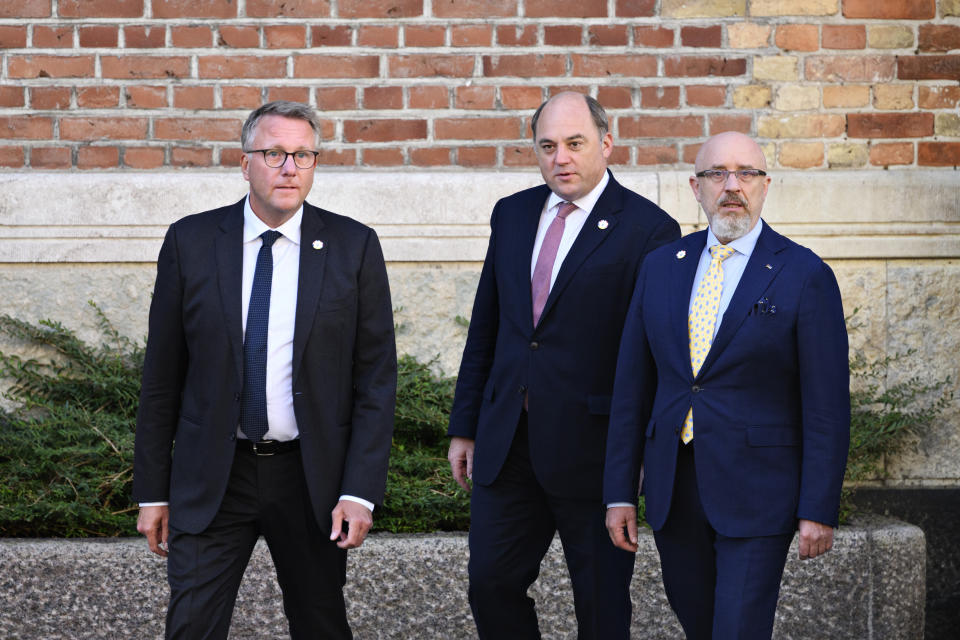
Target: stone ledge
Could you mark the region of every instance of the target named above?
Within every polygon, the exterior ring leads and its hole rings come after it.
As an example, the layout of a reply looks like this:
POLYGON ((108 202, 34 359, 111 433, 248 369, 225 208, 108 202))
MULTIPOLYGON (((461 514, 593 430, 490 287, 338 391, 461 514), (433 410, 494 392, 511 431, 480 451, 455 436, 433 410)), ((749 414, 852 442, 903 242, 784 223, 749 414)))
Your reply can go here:
MULTIPOLYGON (((0 545, 0 637, 26 640, 68 638, 148 639, 161 637, 167 593, 163 561, 149 554, 143 540, 1 540, 0 545)), ((836 638, 922 640, 924 622, 925 538, 920 528, 887 518, 868 516, 838 530, 834 551, 818 561, 797 561, 795 540, 786 565, 774 638, 836 638)), ((465 534, 403 535, 376 534, 359 550, 351 552, 348 567, 349 614, 356 638, 438 639, 476 637, 466 598, 467 541, 465 534)), ((257 546, 242 585, 233 620, 231 639, 287 638, 281 602, 268 551, 262 540, 257 546)), ((646 529, 641 536, 633 584, 633 637, 659 640, 683 638, 663 593, 653 535, 646 529)), ((572 597, 559 543, 555 539, 534 589, 544 638, 575 638, 572 597)))

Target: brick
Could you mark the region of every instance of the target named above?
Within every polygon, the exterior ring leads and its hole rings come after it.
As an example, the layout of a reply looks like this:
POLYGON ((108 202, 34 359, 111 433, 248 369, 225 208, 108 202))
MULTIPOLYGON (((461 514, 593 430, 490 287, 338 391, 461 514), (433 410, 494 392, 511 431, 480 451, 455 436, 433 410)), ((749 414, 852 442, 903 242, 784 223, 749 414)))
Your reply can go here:
POLYGON ((403 87, 395 86, 387 87, 367 87, 363 89, 363 109, 401 109, 403 106, 403 87))
POLYGON ((954 137, 960 137, 960 115, 953 113, 939 113, 935 115, 935 134, 939 136, 954 137))
POLYGON ((667 48, 673 46, 674 40, 674 30, 668 28, 648 26, 637 26, 633 28, 634 46, 654 48, 667 48))
POLYGON ((455 92, 454 107, 460 109, 491 109, 495 107, 496 88, 492 86, 464 86, 455 88, 455 92))
POLYGON ((408 103, 410 108, 419 109, 445 109, 449 107, 450 103, 449 89, 445 86, 419 86, 417 87, 410 87, 408 91, 408 103))
POLYGON ((787 16, 791 15, 802 16, 820 16, 835 15, 839 9, 839 0, 751 0, 750 9, 751 16, 787 16))
POLYGON ((222 107, 226 109, 252 109, 258 107, 262 103, 261 96, 261 88, 249 86, 222 86, 220 89, 222 107))
POLYGON ((32 44, 34 48, 69 48, 73 47, 73 28, 68 26, 44 26, 38 25, 34 27, 33 34, 32 44))
POLYGON ((823 106, 827 108, 839 108, 862 107, 870 103, 870 90, 868 86, 846 85, 825 85, 823 88, 823 106))
POLYGON ((340 18, 402 18, 417 17, 423 15, 423 0, 338 0, 338 13, 340 18))
POLYGON ((833 143, 828 146, 827 153, 827 163, 829 168, 854 168, 866 166, 868 159, 868 148, 866 144, 844 143, 833 143))
POLYGON ((779 88, 773 103, 773 107, 779 111, 798 111, 816 109, 820 106, 820 89, 816 86, 792 85, 784 85, 779 88))
POLYGON ((829 82, 873 82, 889 80, 893 79, 896 67, 896 60, 895 56, 871 55, 862 56, 809 56, 805 62, 805 78, 809 80, 829 82))
POLYGON ((680 89, 676 86, 656 86, 654 87, 642 87, 639 89, 640 93, 640 107, 646 109, 658 109, 665 108, 674 109, 679 106, 680 98, 680 89))
POLYGON ((692 165, 695 163, 696 156, 703 143, 696 143, 694 144, 690 144, 682 145, 682 158, 684 163, 692 165))
POLYGON ((125 79, 138 78, 185 78, 190 76, 190 61, 188 57, 146 56, 101 56, 101 73, 104 78, 121 78, 125 79))
POLYGON ((943 86, 935 86, 919 85, 918 106, 924 109, 935 109, 956 108, 960 103, 960 86, 955 85, 943 86))
POLYGON ((917 156, 917 163, 922 166, 951 166, 955 167, 960 166, 960 142, 920 142, 918 145, 917 156))
POLYGON ((120 92, 119 87, 111 86, 92 86, 88 87, 77 87, 76 92, 77 105, 81 108, 113 108, 118 107, 120 92))
POLYGON ((682 46, 691 47, 720 47, 722 42, 722 27, 719 25, 714 25, 703 27, 689 26, 681 28, 681 42, 682 46))
POLYGON ((685 87, 686 103, 689 106, 716 107, 723 106, 726 101, 726 86, 704 85, 689 85, 685 87))
POLYGON ((678 160, 678 156, 676 147, 671 145, 637 145, 636 165, 670 165, 675 164, 678 160))
POLYGON ((630 87, 602 86, 598 88, 597 97, 598 102, 607 109, 626 108, 630 108, 633 106, 632 99, 632 91, 630 87))
POLYGON ((356 164, 356 149, 338 149, 324 148, 320 150, 320 154, 317 158, 317 164, 323 166, 352 166, 356 164))
POLYGON ((404 43, 406 47, 436 47, 445 46, 446 28, 442 26, 424 25, 408 25, 404 27, 404 43))
POLYGON ((871 145, 869 153, 869 158, 870 164, 880 166, 903 165, 914 163, 914 145, 911 141, 901 143, 876 143, 871 145))
POLYGON ((267 95, 267 101, 283 100, 296 102, 307 103, 309 100, 310 89, 306 87, 290 86, 277 86, 268 88, 267 95))
POLYGON ((18 55, 7 55, 7 69, 9 78, 47 78, 76 77, 85 78, 94 76, 94 58, 90 56, 75 56, 35 55, 22 56, 18 55))
POLYGON ((32 109, 40 110, 69 109, 71 102, 71 91, 69 87, 30 87, 30 103, 32 109))
POLYGON ((630 164, 630 153, 629 148, 622 146, 614 146, 608 159, 608 163, 611 165, 626 165, 630 164))
POLYGON ((39 18, 51 16, 51 4, 50 0, 20 0, 17 2, 4 2, 0 3, 0 18, 39 18))
POLYGON ((388 61, 389 75, 393 77, 404 78, 452 77, 469 77, 473 75, 474 67, 474 55, 431 55, 413 54, 402 56, 391 56, 388 61))
POLYGON ((402 150, 395 148, 367 148, 363 150, 362 159, 362 164, 366 166, 397 166, 405 164, 402 150))
POLYGON ((378 76, 380 63, 378 56, 372 55, 345 56, 329 55, 307 55, 294 56, 294 75, 298 78, 372 78, 378 76))
POLYGON ((551 85, 547 87, 548 98, 549 98, 564 92, 570 92, 584 94, 590 93, 591 87, 587 85, 582 85, 565 84, 561 85, 551 85))
POLYGON ((23 87, 15 86, 0 86, 0 107, 21 107, 25 106, 25 91, 23 87))
POLYGON ((753 69, 753 79, 759 81, 767 81, 784 82, 795 81, 799 79, 798 66, 798 58, 795 56, 771 56, 769 57, 758 57, 754 58, 753 69))
POLYGON ((777 26, 775 37, 775 43, 778 48, 787 51, 816 51, 819 47, 819 30, 817 25, 809 24, 786 24, 777 26))
POLYGON ((752 116, 741 114, 716 114, 709 116, 708 122, 709 130, 709 135, 713 135, 724 132, 733 131, 748 134, 751 132, 752 124, 752 116))
POLYGON ((734 17, 746 15, 746 0, 661 0, 660 18, 734 17))
POLYGON ((945 17, 948 16, 960 16, 960 0, 940 0, 940 5, 941 15, 945 17))
POLYGON ((154 123, 154 138, 166 140, 191 140, 234 141, 240 138, 242 122, 236 119, 218 118, 158 118, 154 123))
POLYGON ((935 25, 926 24, 920 25, 919 32, 919 51, 934 52, 943 52, 960 49, 960 26, 954 25, 935 25))
POLYGON ((772 29, 771 25, 765 25, 747 22, 741 22, 728 25, 727 30, 729 45, 732 48, 742 49, 747 48, 764 48, 768 46, 772 29))
POLYGON ((224 148, 220 149, 219 160, 219 165, 227 167, 240 167, 243 155, 244 155, 241 149, 237 147, 232 147, 230 148, 224 148))
POLYGON ((31 156, 30 164, 32 168, 47 169, 57 169, 70 168, 72 165, 71 152, 70 148, 64 147, 35 147, 31 149, 31 156))
POLYGON ((483 77, 502 77, 506 76, 521 77, 555 77, 564 75, 566 70, 566 56, 562 55, 547 54, 537 55, 502 55, 496 56, 486 55, 482 56, 483 77))
POLYGON ((864 25, 831 25, 825 24, 822 28, 822 47, 825 49, 863 49, 866 45, 866 30, 864 25))
POLYGON ((306 27, 302 25, 283 24, 283 25, 264 26, 263 31, 264 43, 267 48, 302 48, 306 46, 306 38, 307 34, 306 27))
POLYGON ((545 26, 543 44, 551 46, 578 46, 582 44, 583 38, 583 30, 581 26, 577 25, 559 25, 555 26, 545 26))
POLYGON ((620 138, 646 138, 701 137, 704 133, 704 127, 703 116, 633 116, 616 118, 620 138))
POLYGON ((324 111, 351 110, 357 108, 356 89, 351 86, 347 87, 325 87, 317 88, 315 92, 315 99, 317 110, 324 111))
POLYGON ((761 85, 747 85, 734 88, 733 101, 734 107, 741 109, 762 109, 768 106, 771 102, 772 92, 769 86, 761 85))
POLYGON ((212 109, 214 106, 214 88, 210 86, 179 86, 173 88, 173 106, 177 108, 186 109, 212 109))
POLYGON ((936 18, 936 0, 843 0, 843 16, 847 18, 907 19, 915 20, 936 18))
POLYGON ((280 17, 303 18, 321 18, 331 16, 330 0, 246 0, 246 13, 247 17, 264 18, 280 17))
POLYGON ((845 118, 841 115, 825 114, 809 115, 760 116, 757 125, 758 136, 762 138, 830 138, 842 136, 845 129, 845 118))
POLYGON ((212 46, 213 40, 213 33, 211 28, 206 26, 170 26, 171 38, 171 42, 174 47, 185 48, 204 48, 212 46))
POLYGON ((82 146, 78 148, 77 159, 77 168, 82 169, 103 169, 117 167, 119 164, 119 148, 114 146, 82 146))
POLYGON ((219 27, 219 34, 217 42, 219 46, 234 48, 256 48, 260 46, 260 34, 258 28, 251 26, 244 26, 228 25, 219 27))
POLYGON ((626 46, 628 43, 628 30, 626 25, 592 25, 588 27, 587 40, 588 44, 592 46, 626 46))
POLYGON ((656 4, 656 0, 617 0, 615 7, 616 16, 621 17, 653 17, 655 14, 656 4))
MULTIPOLYGON (((504 107, 508 109, 536 109, 543 101, 542 89, 537 86, 505 86, 500 88, 501 101, 504 107)), ((600 100, 604 106, 608 106, 601 100, 600 100)), ((605 88, 601 87, 601 93, 605 88)))
MULTIPOLYGON (((163 19, 198 18, 237 18, 237 2, 233 0, 152 0, 152 17, 163 19)), ((255 1, 251 0, 248 5, 255 1)))
MULTIPOLYGON (((58 16, 65 18, 120 18, 143 17, 145 0, 58 0, 58 16)), ((45 15, 50 15, 48 11, 45 15)))
MULTIPOLYGON (((425 147, 421 148, 414 148, 409 150, 410 163, 416 166, 446 166, 451 164, 451 149, 447 147, 425 147)), ((461 154, 464 149, 460 149, 461 154)))
POLYGON ((165 46, 166 29, 161 26, 128 26, 123 28, 125 47, 132 48, 161 48, 165 46))
POLYGON ((352 28, 345 26, 341 26, 320 25, 310 27, 311 47, 350 46, 352 42, 352 28))
POLYGON ((487 47, 491 46, 493 38, 493 27, 490 25, 455 25, 450 28, 451 35, 450 40, 451 46, 462 47, 487 47))
POLYGON ((380 142, 417 139, 425 139, 427 132, 427 124, 425 120, 419 119, 366 119, 362 120, 343 120, 343 131, 344 139, 348 142, 380 142))
POLYGON ((437 119, 434 123, 434 138, 439 139, 455 139, 468 140, 481 139, 485 140, 496 139, 516 139, 524 136, 522 119, 514 116, 504 116, 506 117, 483 118, 449 118, 437 119))
POLYGON ((572 54, 573 69, 571 73, 575 76, 628 77, 653 77, 657 75, 657 56, 630 54, 616 55, 572 54))
POLYGON ((868 28, 868 45, 872 48, 888 49, 907 48, 912 48, 914 45, 914 32, 910 27, 899 25, 880 25, 870 25, 868 28))
POLYGON ((113 118, 91 117, 65 117, 60 119, 60 139, 66 140, 89 141, 99 139, 105 140, 128 139, 142 139, 146 137, 148 122, 147 118, 113 118))
POLYGON ((537 29, 535 25, 501 25, 497 27, 496 33, 497 43, 504 46, 531 46, 537 44, 537 29))
POLYGON ((695 77, 718 76, 734 76, 743 75, 746 71, 746 60, 742 58, 731 58, 707 56, 666 56, 664 60, 664 74, 669 77, 695 77))
POLYGON ((779 157, 779 162, 781 166, 796 168, 812 168, 822 166, 824 159, 824 153, 823 144, 819 142, 797 143, 799 142, 785 142, 781 145, 779 157))
POLYGON ((130 108, 162 108, 167 106, 166 88, 159 86, 129 86, 124 88, 126 106, 130 108))
POLYGON ((579 18, 602 17, 607 17, 607 0, 579 0, 575 2, 558 2, 554 0, 525 0, 524 7, 524 15, 528 18, 559 17, 579 18))
POLYGON ((25 155, 23 147, 13 146, 0 146, 0 167, 13 168, 18 168, 23 166, 25 161, 25 155))
POLYGON ((7 26, 0 26, 0 49, 4 49, 25 48, 27 39, 27 29, 23 26, 7 26))
POLYGON ((847 119, 847 133, 850 138, 907 138, 924 137, 932 135, 934 131, 934 117, 932 113, 909 113, 905 114, 889 113, 848 114, 847 119))
POLYGON ((457 150, 456 164, 461 166, 476 167, 492 167, 496 165, 497 157, 496 147, 459 147, 457 150))
POLYGON ((503 165, 507 167, 512 167, 519 166, 523 167, 536 166, 537 161, 532 146, 506 146, 503 152, 503 165))
POLYGON ((357 28, 357 46, 397 48, 399 41, 399 28, 395 26, 373 25, 363 25, 357 28))
POLYGON ((432 5, 433 16, 439 18, 482 18, 487 19, 497 17, 512 17, 518 14, 518 0, 433 0, 432 5))
POLYGON ((898 79, 931 80, 941 79, 956 81, 960 76, 960 55, 930 55, 926 56, 901 56, 897 58, 897 75, 898 79))
POLYGON ((211 166, 212 162, 212 149, 193 147, 175 147, 171 149, 171 165, 175 167, 202 167, 211 166))
POLYGON ((873 86, 873 103, 875 108, 885 110, 897 110, 912 109, 914 105, 913 98, 913 84, 904 84, 900 85, 892 84, 879 84, 873 86))

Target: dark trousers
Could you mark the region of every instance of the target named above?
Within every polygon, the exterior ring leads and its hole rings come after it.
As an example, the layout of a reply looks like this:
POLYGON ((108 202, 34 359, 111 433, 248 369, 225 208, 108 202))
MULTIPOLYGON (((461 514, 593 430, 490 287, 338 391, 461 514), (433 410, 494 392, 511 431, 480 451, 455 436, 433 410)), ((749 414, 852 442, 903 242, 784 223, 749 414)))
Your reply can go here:
POLYGON ((265 537, 275 565, 291 636, 295 639, 352 638, 346 616, 342 588, 345 583, 346 553, 329 540, 319 529, 307 493, 300 453, 296 450, 271 456, 257 456, 252 453, 238 451, 235 455, 225 498, 211 525, 200 534, 190 534, 170 528, 168 574, 171 596, 167 617, 166 637, 170 639, 226 639, 236 597, 244 571, 258 537, 265 537))
POLYGON ((473 486, 471 509, 469 577, 469 600, 481 640, 513 640, 541 638, 534 603, 526 592, 538 576, 540 564, 555 534, 559 532, 571 578, 580 640, 629 638, 631 607, 629 588, 634 565, 634 555, 613 547, 605 528, 605 509, 599 500, 575 500, 549 495, 539 484, 534 475, 529 456, 529 441, 524 414, 503 469, 492 486, 473 486))
POLYGON ((694 443, 680 446, 671 511, 663 528, 654 533, 660 556, 664 584, 668 599, 689 640, 769 640, 772 634, 781 578, 793 534, 746 538, 732 538, 721 535, 712 528, 704 513, 697 485, 694 443))

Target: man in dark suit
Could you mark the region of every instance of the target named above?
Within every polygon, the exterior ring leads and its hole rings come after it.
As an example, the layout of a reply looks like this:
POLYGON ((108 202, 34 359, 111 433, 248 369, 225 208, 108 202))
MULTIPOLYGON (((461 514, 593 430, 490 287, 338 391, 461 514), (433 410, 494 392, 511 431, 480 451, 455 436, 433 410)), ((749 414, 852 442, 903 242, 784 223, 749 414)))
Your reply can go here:
POLYGON ((781 578, 793 532, 799 527, 799 557, 811 559, 831 549, 849 440, 849 376, 847 339, 839 289, 831 269, 812 252, 775 232, 759 218, 769 184, 763 152, 755 142, 738 132, 712 136, 699 151, 690 184, 710 226, 649 254, 638 280, 621 341, 611 414, 604 483, 608 530, 617 547, 637 550, 636 497, 642 470, 647 520, 655 535, 668 599, 689 639, 770 638, 781 578))
POLYGON ((392 430, 396 380, 396 359, 391 304, 383 256, 375 232, 357 222, 303 202, 313 183, 319 122, 312 108, 298 103, 272 102, 251 113, 242 130, 242 173, 250 185, 249 195, 236 204, 180 219, 169 228, 161 249, 152 304, 136 435, 134 497, 141 505, 138 527, 154 553, 167 557, 171 595, 167 618, 167 638, 226 638, 240 579, 259 534, 265 537, 275 564, 292 638, 350 638, 342 592, 347 548, 359 547, 371 525, 373 504, 382 502, 392 430))
POLYGON ((534 602, 526 595, 555 532, 559 531, 572 580, 580 638, 628 638, 630 622, 629 586, 634 557, 610 546, 604 529, 601 485, 609 406, 620 334, 640 262, 648 251, 679 236, 678 224, 655 205, 617 183, 605 167, 613 146, 605 113, 597 101, 576 93, 561 93, 540 106, 531 122, 537 159, 546 184, 499 200, 492 214, 489 246, 481 274, 448 430, 452 438, 448 455, 454 477, 467 490, 472 477, 469 598, 481 639, 539 638, 534 602))

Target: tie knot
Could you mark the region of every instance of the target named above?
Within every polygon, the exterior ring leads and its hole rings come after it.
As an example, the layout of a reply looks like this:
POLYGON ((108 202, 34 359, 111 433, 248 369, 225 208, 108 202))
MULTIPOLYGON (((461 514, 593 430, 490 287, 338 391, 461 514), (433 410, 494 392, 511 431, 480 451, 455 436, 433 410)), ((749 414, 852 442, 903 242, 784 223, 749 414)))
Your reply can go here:
POLYGON ((262 240, 262 246, 270 248, 274 243, 282 234, 275 230, 270 230, 263 232, 260 236, 262 240))
POLYGON ((727 245, 718 244, 713 246, 709 249, 712 259, 722 261, 733 255, 736 251, 734 248, 727 245))
POLYGON ((570 202, 564 202, 559 205, 557 212, 557 218, 564 219, 572 212, 577 209, 577 205, 570 202))

